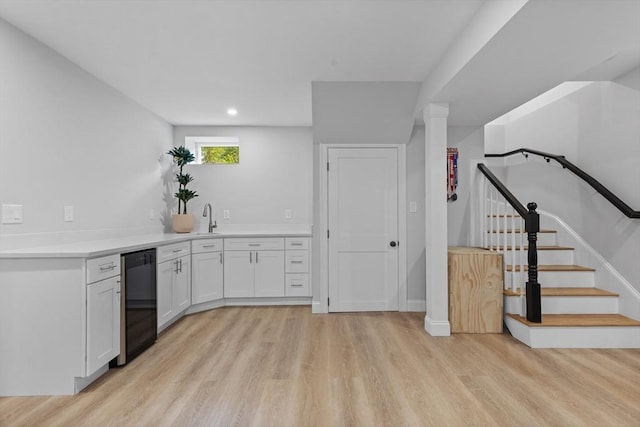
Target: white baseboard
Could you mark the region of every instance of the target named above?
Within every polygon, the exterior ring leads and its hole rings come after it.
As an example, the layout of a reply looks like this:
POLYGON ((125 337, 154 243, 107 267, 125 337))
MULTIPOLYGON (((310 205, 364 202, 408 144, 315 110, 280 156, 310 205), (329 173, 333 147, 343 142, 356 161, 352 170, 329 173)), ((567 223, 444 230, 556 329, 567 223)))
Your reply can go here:
POLYGON ((87 377, 75 377, 75 393, 77 394, 93 382, 98 378, 108 372, 109 368, 108 363, 100 368, 95 372, 91 375, 87 377))
POLYGON ((281 305, 311 305, 311 297, 268 297, 263 298, 224 298, 224 306, 258 306, 281 305))
POLYGON ((432 336, 451 336, 451 331, 450 324, 448 320, 433 320, 427 315, 425 318, 425 329, 427 333, 432 336))
POLYGON ((410 312, 426 312, 426 300, 408 300, 407 303, 407 311, 410 312))
POLYGON ((186 310, 185 314, 187 315, 196 313, 213 309, 223 307, 225 306, 225 299, 220 299, 216 300, 198 304, 192 305, 186 310))
POLYGON ((312 301, 311 306, 312 304, 312 313, 315 314, 327 314, 328 312, 327 310, 323 309, 323 307, 320 301, 312 301))

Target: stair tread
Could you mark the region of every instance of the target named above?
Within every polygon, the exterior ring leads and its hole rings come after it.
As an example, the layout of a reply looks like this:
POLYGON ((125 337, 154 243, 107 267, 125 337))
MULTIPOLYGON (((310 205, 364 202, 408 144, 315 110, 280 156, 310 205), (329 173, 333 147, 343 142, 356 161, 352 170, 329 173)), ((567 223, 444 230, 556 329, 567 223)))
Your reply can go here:
MULTIPOLYGON (((548 245, 537 245, 537 250, 551 250, 549 251, 556 250, 575 250, 575 248, 566 246, 548 245)), ((512 246, 507 245, 505 250, 512 250, 512 246)), ((517 245, 514 249, 518 250, 521 248, 517 245)), ((523 248, 524 250, 528 250, 528 246, 524 246, 523 248)), ((504 248, 501 246, 496 245, 496 247, 500 248, 504 248)))
MULTIPOLYGON (((538 265, 538 272, 549 271, 563 271, 567 272, 576 271, 595 271, 595 269, 578 265, 538 265)), ((514 271, 512 265, 506 265, 506 271, 514 271)), ((515 271, 520 271, 520 265, 515 265, 515 271)), ((528 272, 528 266, 524 264, 524 270, 528 272)))
POLYGON ((542 317, 542 323, 536 323, 530 322, 524 317, 513 314, 506 315, 530 327, 589 327, 612 326, 640 326, 640 321, 629 318, 619 314, 544 314, 542 317))
MULTIPOLYGON (((592 296, 598 296, 617 297, 618 294, 606 290, 593 287, 559 287, 553 288, 549 287, 541 288, 541 296, 545 297, 546 296, 550 297, 559 296, 583 296, 587 297, 592 296)), ((520 291, 505 290, 503 295, 510 296, 520 296, 520 291)))
MULTIPOLYGON (((507 233, 512 233, 512 231, 515 231, 515 233, 527 234, 525 230, 517 229, 513 230, 509 229, 508 228, 507 233)), ((537 232, 540 233, 556 233, 556 230, 546 229, 541 229, 537 232)), ((491 231, 487 230, 487 233, 502 233, 505 231, 502 229, 498 230, 493 230, 491 231)))

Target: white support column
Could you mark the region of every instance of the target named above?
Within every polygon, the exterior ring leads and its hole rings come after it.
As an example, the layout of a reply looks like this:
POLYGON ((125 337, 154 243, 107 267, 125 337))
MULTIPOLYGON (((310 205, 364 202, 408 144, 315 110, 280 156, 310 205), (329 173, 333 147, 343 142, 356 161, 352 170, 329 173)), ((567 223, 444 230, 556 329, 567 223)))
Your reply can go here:
POLYGON ((446 153, 447 143, 447 119, 449 111, 448 104, 427 104, 423 111, 425 126, 425 173, 426 207, 425 211, 426 249, 426 306, 425 329, 431 336, 450 336, 450 324, 448 320, 448 296, 447 257, 448 240, 447 233, 446 153))

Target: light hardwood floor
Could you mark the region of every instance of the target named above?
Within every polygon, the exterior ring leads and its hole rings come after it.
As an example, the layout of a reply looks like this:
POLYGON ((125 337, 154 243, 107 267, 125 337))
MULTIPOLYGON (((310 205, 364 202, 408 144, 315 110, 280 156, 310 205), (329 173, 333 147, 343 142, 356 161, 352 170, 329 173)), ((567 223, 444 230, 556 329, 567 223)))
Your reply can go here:
POLYGON ((468 425, 541 426, 640 426, 640 350, 532 350, 505 334, 461 334, 446 338, 429 337, 423 330, 424 313, 378 313, 311 315, 309 307, 248 307, 225 308, 188 316, 162 335, 156 344, 124 368, 112 370, 77 396, 0 398, 0 426, 225 426, 240 425, 263 426, 464 426, 468 425))

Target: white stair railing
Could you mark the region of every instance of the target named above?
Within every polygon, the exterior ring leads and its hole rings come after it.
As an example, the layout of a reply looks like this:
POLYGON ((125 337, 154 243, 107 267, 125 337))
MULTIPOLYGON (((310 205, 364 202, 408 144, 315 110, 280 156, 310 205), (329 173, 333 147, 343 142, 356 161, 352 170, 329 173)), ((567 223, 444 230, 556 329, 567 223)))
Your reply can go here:
POLYGON ((537 235, 539 231, 539 214, 535 211, 538 205, 534 202, 529 202, 526 207, 520 202, 490 170, 485 164, 477 163, 480 194, 478 205, 480 213, 480 222, 475 221, 482 234, 481 241, 486 248, 503 254, 505 289, 518 296, 520 300, 518 314, 526 317, 529 322, 538 323, 542 322, 541 310, 541 292, 538 280, 537 235))
POLYGON ((483 187, 484 211, 481 215, 482 219, 482 240, 484 248, 503 254, 504 284, 504 289, 520 296, 520 315, 524 315, 525 308, 524 292, 526 281, 524 262, 526 252, 524 226, 524 220, 496 189, 484 180, 483 187), (511 269, 506 268, 510 265, 511 269))

